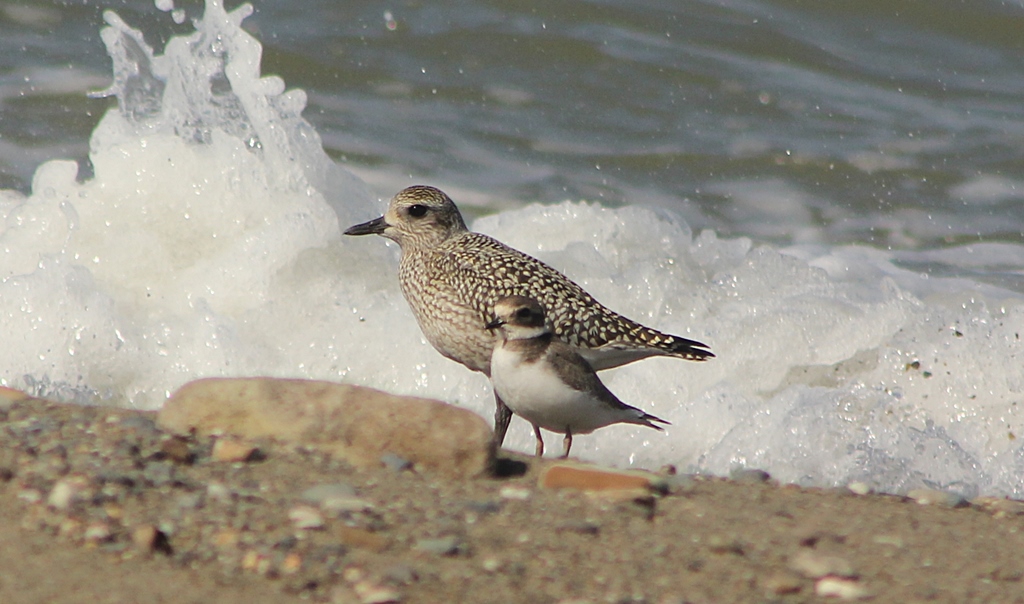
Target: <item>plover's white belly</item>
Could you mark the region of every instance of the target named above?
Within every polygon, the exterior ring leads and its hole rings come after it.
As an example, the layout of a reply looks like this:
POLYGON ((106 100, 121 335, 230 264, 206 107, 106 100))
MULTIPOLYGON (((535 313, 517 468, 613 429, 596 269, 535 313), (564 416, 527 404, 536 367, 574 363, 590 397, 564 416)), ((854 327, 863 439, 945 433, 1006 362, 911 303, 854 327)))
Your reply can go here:
POLYGON ((498 346, 494 351, 491 364, 491 380, 495 390, 508 407, 516 414, 541 427, 554 432, 564 433, 568 427, 575 434, 586 434, 604 426, 625 420, 629 416, 621 410, 614 409, 597 399, 589 393, 575 390, 566 385, 543 360, 532 363, 521 363, 521 357, 498 346))

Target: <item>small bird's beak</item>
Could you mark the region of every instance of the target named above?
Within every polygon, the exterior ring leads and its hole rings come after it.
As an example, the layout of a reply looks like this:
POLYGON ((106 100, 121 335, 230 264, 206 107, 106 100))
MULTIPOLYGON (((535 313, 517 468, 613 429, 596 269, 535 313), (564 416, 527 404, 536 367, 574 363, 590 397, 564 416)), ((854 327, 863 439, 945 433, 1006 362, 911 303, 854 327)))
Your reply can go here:
POLYGON ((495 319, 487 324, 485 327, 488 330, 493 330, 505 325, 506 322, 500 319, 495 319))
POLYGON ((373 234, 382 235, 388 226, 383 216, 364 223, 355 225, 347 229, 344 234, 353 236, 373 234))

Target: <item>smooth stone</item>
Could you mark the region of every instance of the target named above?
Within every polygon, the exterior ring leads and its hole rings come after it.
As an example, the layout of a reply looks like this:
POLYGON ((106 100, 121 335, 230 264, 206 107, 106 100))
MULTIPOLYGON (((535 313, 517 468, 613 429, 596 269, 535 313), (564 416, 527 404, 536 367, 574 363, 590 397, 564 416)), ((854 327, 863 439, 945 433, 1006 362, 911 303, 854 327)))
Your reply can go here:
POLYGON ((750 484, 757 484, 767 482, 771 477, 769 473, 763 470, 758 469, 738 468, 730 472, 730 478, 736 482, 750 484))
POLYGON ((912 490, 907 493, 907 497, 913 500, 920 505, 934 505, 954 508, 966 505, 966 500, 959 494, 943 491, 922 488, 912 490))
POLYGON ((415 568, 408 564, 402 563, 396 563, 386 569, 383 573, 383 578, 390 582, 401 585, 409 585, 419 580, 419 576, 415 568))
POLYGON ((788 564, 789 568, 808 578, 815 579, 828 576, 843 577, 852 577, 856 575, 855 571, 847 560, 838 556, 826 555, 810 549, 802 549, 795 555, 791 557, 788 564))
MULTIPOLYGON (((175 436, 161 442, 159 451, 169 459, 180 464, 189 464, 193 463, 195 456, 186 440, 180 437, 175 436)), ((155 423, 151 421, 154 430, 156 430, 155 423)))
POLYGON ((138 550, 149 553, 155 550, 158 539, 161 534, 158 528, 152 525, 147 524, 136 527, 131 533, 132 541, 138 550))
POLYGON ((383 455, 390 453, 409 461, 419 469, 444 477, 459 478, 479 476, 491 470, 494 454, 491 431, 484 419, 470 411, 435 400, 397 396, 369 388, 321 381, 262 378, 209 378, 188 383, 172 395, 159 412, 158 425, 179 435, 195 431, 201 434, 226 433, 249 439, 269 437, 293 444, 317 448, 336 456, 359 468, 378 468, 383 455))
POLYGON ((141 415, 132 415, 120 421, 119 424, 122 427, 155 435, 158 431, 155 420, 155 416, 141 415))
POLYGON ((873 493, 873 488, 868 483, 860 481, 856 481, 848 484, 847 489, 854 494, 863 496, 873 493))
POLYGON ((678 495, 687 493, 695 488, 697 484, 697 482, 692 474, 673 474, 660 477, 660 481, 664 486, 666 494, 678 495))
POLYGON ((499 491, 499 496, 503 499, 523 501, 528 500, 532 493, 531 489, 515 486, 504 486, 499 491))
POLYGON ((658 476, 644 472, 609 469, 591 465, 572 462, 558 462, 547 467, 540 476, 539 483, 541 487, 555 489, 564 488, 588 491, 635 490, 639 489, 644 490, 653 488, 655 479, 661 479, 658 476))
POLYGON ((799 593, 803 588, 803 580, 795 574, 784 571, 780 571, 771 575, 764 583, 765 591, 770 594, 777 595, 785 595, 799 593))
POLYGON ((351 588, 359 598, 361 604, 396 604, 400 602, 402 598, 400 593, 393 588, 381 585, 365 579, 354 584, 351 588))
POLYGON ((146 464, 142 473, 144 479, 156 487, 163 486, 173 481, 174 477, 174 467, 168 462, 153 461, 146 464))
POLYGON ((239 439, 228 437, 217 438, 212 448, 211 457, 214 461, 231 463, 240 462, 251 461, 257 452, 257 446, 239 439))
POLYGON ((56 482, 52 488, 47 498, 47 504, 54 509, 61 511, 67 511, 88 487, 89 483, 88 479, 82 476, 71 476, 60 479, 56 482))
POLYGON ((396 472, 411 469, 414 465, 406 459, 390 452, 386 452, 381 456, 380 460, 383 465, 396 472))
POLYGON ((305 490, 301 495, 302 500, 317 505, 325 511, 336 513, 365 511, 373 508, 372 504, 356 496, 355 488, 343 483, 317 485, 305 490))
POLYGON ((305 505, 297 505, 290 509, 288 513, 288 517, 296 528, 309 530, 322 528, 325 523, 323 516, 316 508, 305 505))
POLYGON ((815 583, 815 594, 821 597, 836 597, 843 600, 850 600, 865 599, 872 596, 869 590, 857 581, 852 579, 831 576, 822 578, 815 583))
POLYGON ((105 542, 111 539, 113 534, 111 530, 110 525, 105 522, 93 522, 88 525, 85 530, 83 535, 86 542, 98 543, 105 542))
POLYGON ((418 551, 431 553, 444 556, 453 556, 458 554, 463 551, 464 545, 461 539, 456 536, 447 536, 443 537, 430 539, 420 539, 414 544, 414 549, 418 551))

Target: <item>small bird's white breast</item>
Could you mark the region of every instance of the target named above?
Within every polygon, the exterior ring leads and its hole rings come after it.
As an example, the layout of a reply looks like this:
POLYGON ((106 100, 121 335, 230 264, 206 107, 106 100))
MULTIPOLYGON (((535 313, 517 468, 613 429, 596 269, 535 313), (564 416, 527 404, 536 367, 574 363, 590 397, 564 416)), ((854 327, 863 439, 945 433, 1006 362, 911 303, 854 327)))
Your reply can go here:
POLYGON ((564 433, 568 427, 575 434, 586 434, 604 426, 623 421, 632 414, 612 408, 589 393, 575 390, 565 384, 544 357, 532 363, 524 363, 520 355, 498 344, 493 353, 491 363, 491 378, 495 391, 512 411, 526 420, 550 431, 564 433))

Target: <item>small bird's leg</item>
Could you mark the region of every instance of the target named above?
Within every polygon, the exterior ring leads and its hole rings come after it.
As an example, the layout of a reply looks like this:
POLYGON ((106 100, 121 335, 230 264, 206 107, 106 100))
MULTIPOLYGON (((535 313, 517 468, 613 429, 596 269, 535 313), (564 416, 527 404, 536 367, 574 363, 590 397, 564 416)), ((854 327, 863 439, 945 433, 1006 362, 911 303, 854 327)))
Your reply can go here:
POLYGON ((496 406, 494 421, 494 429, 493 438, 495 449, 500 449, 506 435, 512 416, 512 412, 505 404, 495 390, 494 394, 496 406))
POLYGON ((536 439, 536 444, 535 455, 538 457, 542 457, 544 452, 544 445, 541 434, 539 426, 533 425, 534 432, 536 439))
POLYGON ((562 458, 568 458, 570 449, 572 444, 572 437, 571 428, 567 427, 565 435, 563 441, 563 451, 562 458))

